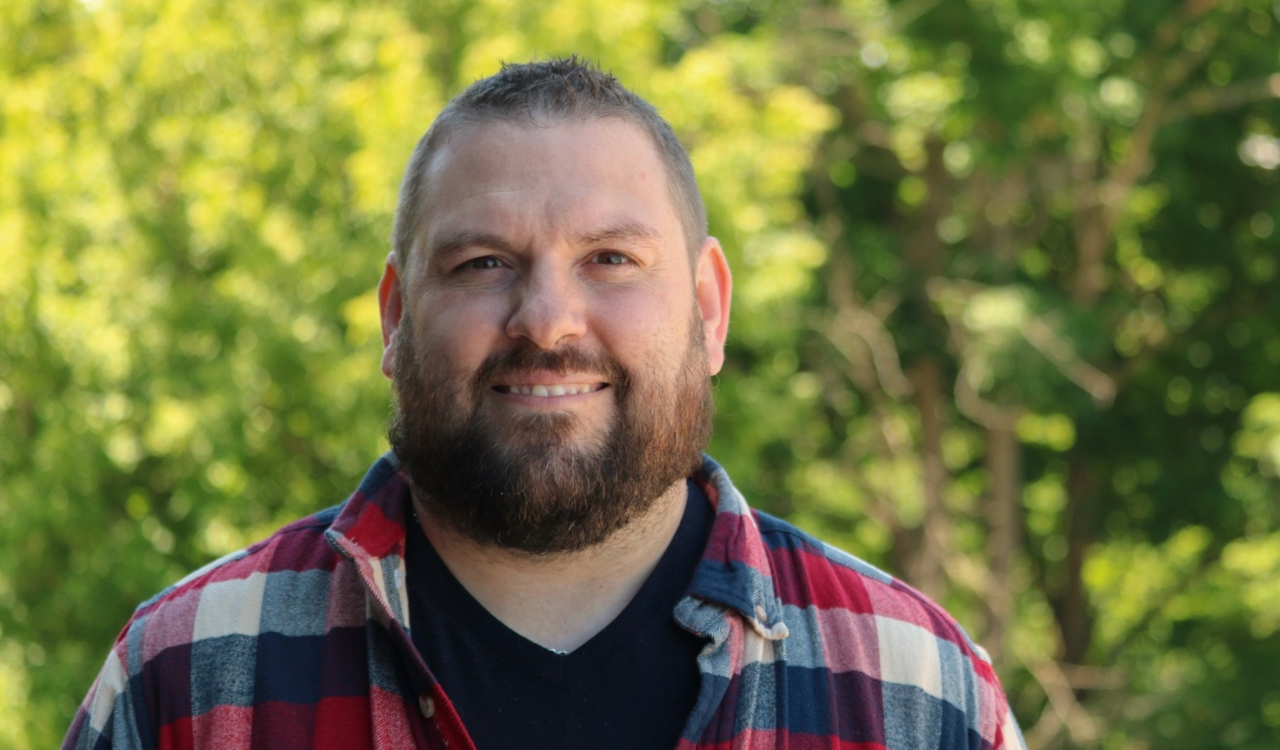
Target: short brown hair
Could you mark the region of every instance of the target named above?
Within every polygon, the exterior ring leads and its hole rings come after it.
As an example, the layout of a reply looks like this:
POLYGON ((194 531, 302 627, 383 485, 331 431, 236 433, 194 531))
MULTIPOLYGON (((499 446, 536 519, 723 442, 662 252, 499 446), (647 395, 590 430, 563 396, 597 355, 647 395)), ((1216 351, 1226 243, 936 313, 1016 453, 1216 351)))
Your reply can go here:
POLYGON ((410 159, 400 189, 391 242, 402 268, 409 258, 414 238, 422 228, 426 172, 431 158, 456 126, 504 121, 580 121, 612 117, 638 124, 651 138, 667 169, 669 190, 684 230, 688 252, 693 258, 707 235, 706 214, 689 157, 670 126, 652 105, 627 89, 612 75, 575 56, 523 64, 504 64, 497 74, 477 81, 451 101, 442 111, 418 143, 410 159))

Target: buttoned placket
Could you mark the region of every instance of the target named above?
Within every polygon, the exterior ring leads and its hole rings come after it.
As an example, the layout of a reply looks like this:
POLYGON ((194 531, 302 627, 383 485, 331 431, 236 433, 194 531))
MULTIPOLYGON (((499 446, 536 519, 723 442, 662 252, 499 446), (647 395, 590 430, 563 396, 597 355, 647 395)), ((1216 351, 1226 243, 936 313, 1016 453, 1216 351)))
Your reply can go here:
MULTIPOLYGON (((412 718, 412 708, 405 712, 410 722, 422 722, 422 729, 429 742, 443 748, 450 748, 453 744, 449 737, 453 732, 443 725, 435 699, 428 691, 436 683, 413 644, 410 635, 403 538, 396 546, 393 558, 372 556, 357 540, 348 538, 331 530, 327 535, 331 546, 350 564, 355 566, 369 605, 369 614, 382 623, 388 633, 416 688, 419 719, 412 718), (394 570, 387 571, 387 565, 394 558, 394 570)), ((461 746, 475 750, 468 738, 461 746)), ((459 726, 461 737, 466 738, 465 728, 459 726)))

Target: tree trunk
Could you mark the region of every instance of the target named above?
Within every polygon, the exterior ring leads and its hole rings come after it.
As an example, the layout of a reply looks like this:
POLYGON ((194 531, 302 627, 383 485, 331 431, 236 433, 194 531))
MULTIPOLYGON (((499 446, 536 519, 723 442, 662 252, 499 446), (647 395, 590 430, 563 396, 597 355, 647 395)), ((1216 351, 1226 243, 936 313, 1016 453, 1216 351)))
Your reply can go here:
POLYGON ((997 662, 1001 661, 1005 635, 1014 615, 1013 587, 1010 578, 1014 557, 1020 541, 1020 523, 1019 504, 1021 489, 1020 449, 1014 429, 1010 426, 1002 425, 988 428, 986 466, 990 477, 991 487, 987 510, 989 564, 994 591, 990 592, 988 604, 991 616, 985 640, 985 644, 997 662))
POLYGON ((950 522, 943 504, 943 493, 948 476, 942 455, 943 422, 942 417, 943 385, 939 366, 933 358, 925 357, 918 360, 909 373, 914 390, 914 401, 920 415, 922 434, 921 456, 923 471, 924 514, 922 524, 923 539, 910 571, 911 583, 932 598, 939 599, 946 592, 943 567, 950 528, 950 522))
POLYGON ((1063 661, 1074 664, 1083 664, 1091 642, 1092 618, 1083 579, 1083 567, 1091 538, 1096 489, 1088 468, 1080 458, 1071 461, 1068 478, 1067 534, 1066 583, 1058 613, 1063 639, 1063 661))

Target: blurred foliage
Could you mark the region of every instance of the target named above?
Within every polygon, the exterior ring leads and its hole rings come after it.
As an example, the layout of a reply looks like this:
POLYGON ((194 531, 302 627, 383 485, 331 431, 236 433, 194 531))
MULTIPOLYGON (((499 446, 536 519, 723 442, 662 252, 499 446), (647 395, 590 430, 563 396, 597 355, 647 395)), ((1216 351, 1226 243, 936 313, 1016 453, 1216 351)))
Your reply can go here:
POLYGON ((188 0, 10 0, 0 5, 0 716, 0 749, 54 746, 132 607, 194 567, 342 498, 382 449, 388 389, 377 368, 380 338, 374 296, 399 179, 411 147, 447 98, 506 61, 577 52, 597 59, 661 108, 689 146, 716 234, 728 249, 738 285, 728 365, 717 381, 716 454, 752 501, 902 576, 944 602, 992 653, 1033 748, 1275 748, 1280 738, 1280 245, 1280 9, 1269 0, 966 0, 798 0, 488 0, 193 3, 188 0))

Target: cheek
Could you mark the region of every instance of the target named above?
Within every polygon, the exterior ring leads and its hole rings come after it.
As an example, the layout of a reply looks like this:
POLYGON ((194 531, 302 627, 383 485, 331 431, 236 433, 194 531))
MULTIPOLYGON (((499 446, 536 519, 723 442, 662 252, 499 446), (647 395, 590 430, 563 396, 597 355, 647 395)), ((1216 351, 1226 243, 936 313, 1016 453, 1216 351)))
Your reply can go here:
POLYGON ((689 345, 690 311, 694 303, 691 295, 657 294, 644 290, 633 289, 610 295, 597 307, 593 323, 593 329, 607 349, 630 367, 651 371, 663 369, 665 363, 679 360, 689 345))
POLYGON ((502 313, 499 306, 480 298, 457 295, 455 299, 425 300, 415 324, 421 349, 427 356, 443 356, 459 367, 470 369, 476 367, 491 351, 503 332, 502 313))

